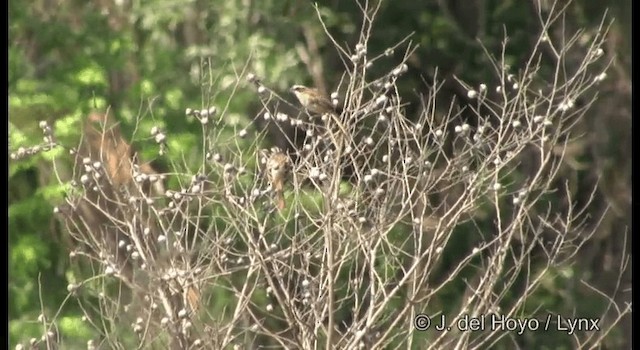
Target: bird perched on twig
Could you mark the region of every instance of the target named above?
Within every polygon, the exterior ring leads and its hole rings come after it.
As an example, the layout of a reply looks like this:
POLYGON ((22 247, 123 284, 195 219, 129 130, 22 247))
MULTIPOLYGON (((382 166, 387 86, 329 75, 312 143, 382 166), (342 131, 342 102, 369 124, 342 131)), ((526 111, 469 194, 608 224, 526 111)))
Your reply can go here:
POLYGON ((276 200, 276 205, 279 210, 282 210, 285 206, 284 193, 283 195, 284 185, 289 168, 289 157, 277 147, 273 147, 267 157, 266 162, 266 167, 267 177, 275 194, 276 200))
POLYGON ((335 106, 332 103, 325 95, 315 88, 311 88, 300 85, 295 85, 291 88, 291 92, 295 95, 299 102, 311 116, 321 116, 327 114, 340 114, 340 110, 335 106))

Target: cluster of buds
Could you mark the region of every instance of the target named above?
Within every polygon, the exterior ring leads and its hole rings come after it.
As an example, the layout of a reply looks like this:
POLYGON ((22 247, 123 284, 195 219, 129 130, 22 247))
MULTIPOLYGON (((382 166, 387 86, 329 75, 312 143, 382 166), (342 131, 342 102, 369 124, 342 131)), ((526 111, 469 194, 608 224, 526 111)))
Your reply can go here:
POLYGON ((188 192, 193 194, 197 194, 202 193, 204 186, 205 182, 207 178, 205 175, 201 174, 197 174, 192 177, 191 184, 190 184, 188 192))
POLYGON ((43 139, 44 143, 30 147, 19 147, 17 151, 10 154, 10 158, 13 160, 19 160, 36 154, 41 152, 50 150, 54 148, 57 144, 54 139, 53 131, 50 125, 46 121, 42 121, 38 124, 44 134, 43 139))
POLYGON ((408 67, 407 64, 403 63, 401 65, 392 70, 391 74, 395 77, 399 77, 400 76, 408 71, 408 67))
POLYGON ((248 82, 253 84, 257 89, 258 94, 261 95, 265 95, 268 91, 268 89, 264 86, 259 78, 253 73, 249 73, 246 78, 248 82))
POLYGON ((526 197, 528 193, 527 189, 523 189, 519 191, 517 195, 513 197, 512 202, 514 205, 518 205, 522 203, 522 202, 526 197))
POLYGON ((40 121, 39 126, 42 130, 44 136, 43 137, 43 141, 47 144, 54 144, 55 142, 53 138, 53 131, 49 124, 45 121, 40 121))
POLYGON ((303 295, 303 298, 302 303, 306 305, 311 304, 311 299, 312 295, 311 290, 311 282, 306 277, 301 283, 303 295))
POLYGON ((166 153, 167 147, 167 146, 166 142, 167 138, 166 134, 162 131, 157 126, 153 126, 150 131, 151 136, 153 136, 156 143, 160 146, 160 150, 158 154, 163 155, 166 153))
POLYGON ((188 116, 193 116, 199 120, 201 124, 206 125, 209 123, 210 119, 214 117, 217 113, 217 109, 214 105, 210 107, 205 109, 199 109, 201 110, 188 108, 185 111, 185 115, 188 116))
POLYGON ((366 56, 367 50, 365 45, 361 43, 357 43, 355 47, 355 52, 350 58, 353 63, 356 63, 366 56))
POLYGON ((91 189, 94 191, 98 191, 98 181, 103 178, 104 174, 104 170, 101 162, 97 161, 92 161, 90 157, 86 157, 82 159, 82 166, 84 171, 79 180, 81 185, 86 189, 91 189))

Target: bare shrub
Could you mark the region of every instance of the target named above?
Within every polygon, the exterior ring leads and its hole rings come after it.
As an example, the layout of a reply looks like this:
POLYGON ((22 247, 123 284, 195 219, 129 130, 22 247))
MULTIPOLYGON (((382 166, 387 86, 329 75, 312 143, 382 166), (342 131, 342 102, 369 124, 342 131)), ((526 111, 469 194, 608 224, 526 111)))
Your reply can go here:
MULTIPOLYGON (((464 317, 506 317, 538 324, 541 332, 551 316, 553 330, 564 325, 553 311, 530 303, 543 282, 571 264, 575 255, 597 228, 598 219, 585 216, 586 203, 577 203, 571 198, 570 183, 557 182, 570 144, 581 136, 571 133, 596 97, 597 86, 609 64, 600 60, 607 27, 603 25, 589 45, 579 44, 577 34, 556 43, 545 33, 554 22, 562 20, 560 7, 547 19, 541 18, 543 30, 525 65, 516 70, 503 62, 504 52, 485 52, 492 61, 496 82, 472 86, 456 80, 466 91, 466 100, 441 107, 437 74, 429 94, 423 97, 418 117, 405 116, 406 100, 396 87, 408 70, 407 59, 414 48, 404 40, 385 52, 372 53, 366 49, 378 7, 364 7, 360 41, 351 48, 334 43, 345 63, 345 79, 338 89, 343 113, 321 117, 307 115, 304 110, 292 115, 288 100, 252 74, 239 75, 236 88, 254 88, 264 107, 256 119, 266 120, 270 128, 282 128, 290 145, 291 169, 284 191, 286 206, 281 210, 264 170, 263 132, 240 130, 229 138, 221 126, 226 114, 213 107, 186 112, 202 122, 204 150, 197 174, 176 163, 173 173, 161 174, 137 162, 124 138, 103 119, 103 130, 86 129, 84 146, 78 150, 78 190, 60 210, 67 221, 70 232, 84 246, 71 253, 91 265, 90 277, 69 289, 75 293, 82 287, 98 299, 99 309, 91 310, 91 298, 77 300, 87 308, 86 317, 98 331, 102 348, 250 348, 260 344, 283 348, 422 348, 484 348, 520 335, 502 328, 472 332, 456 329, 464 317), (372 78, 369 68, 388 58, 391 50, 406 50, 405 58, 387 73, 372 78), (174 177, 181 186, 164 191, 152 191, 151 184, 174 177), (542 49, 556 56, 554 71, 541 70, 542 49), (426 315, 435 323, 423 331, 416 322, 426 315), (434 329, 443 315, 450 330, 434 329), (569 67, 564 61, 569 57, 579 63, 569 67), (472 117, 463 119, 460 104, 472 117), (123 298, 121 287, 134 293, 123 298)), ((576 347, 596 347, 620 318, 595 331, 573 333, 576 347)), ((172 135, 154 129, 153 137, 159 144, 172 135)), ((618 310, 619 318, 631 311, 629 307, 618 310)))

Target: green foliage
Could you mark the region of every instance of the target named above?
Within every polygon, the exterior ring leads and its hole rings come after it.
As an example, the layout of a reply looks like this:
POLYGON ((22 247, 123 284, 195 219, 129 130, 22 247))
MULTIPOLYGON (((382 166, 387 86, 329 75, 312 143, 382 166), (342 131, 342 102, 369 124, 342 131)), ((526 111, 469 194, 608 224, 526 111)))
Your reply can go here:
POLYGON ((60 328, 63 333, 68 335, 71 340, 78 339, 79 344, 85 343, 79 341, 89 338, 93 335, 93 331, 86 322, 82 320, 82 317, 78 316, 69 316, 67 317, 62 317, 58 324, 60 328))

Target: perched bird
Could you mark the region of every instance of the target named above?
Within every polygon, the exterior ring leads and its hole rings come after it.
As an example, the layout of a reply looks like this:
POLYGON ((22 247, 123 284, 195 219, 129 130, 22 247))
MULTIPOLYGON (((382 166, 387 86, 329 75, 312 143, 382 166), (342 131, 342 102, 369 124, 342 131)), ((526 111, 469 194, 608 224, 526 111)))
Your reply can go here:
POLYGON ((275 194, 277 207, 280 211, 285 207, 285 203, 283 191, 284 191, 284 185, 289 168, 289 157, 277 147, 273 147, 266 161, 266 166, 267 176, 270 183, 275 194))
POLYGON ((307 112, 313 116, 321 116, 327 114, 338 114, 340 113, 339 109, 334 106, 328 98, 318 90, 314 88, 311 88, 300 85, 294 85, 291 89, 291 91, 296 97, 301 105, 305 108, 307 112))

